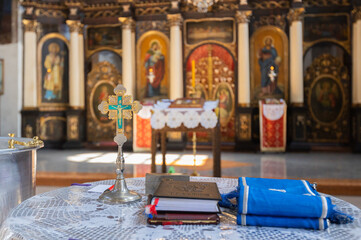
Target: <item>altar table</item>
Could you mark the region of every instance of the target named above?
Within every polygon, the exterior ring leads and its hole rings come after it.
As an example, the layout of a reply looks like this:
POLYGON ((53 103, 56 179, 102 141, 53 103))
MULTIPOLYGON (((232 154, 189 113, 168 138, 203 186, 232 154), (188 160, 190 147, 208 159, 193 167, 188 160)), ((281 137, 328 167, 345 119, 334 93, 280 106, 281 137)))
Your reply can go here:
MULTIPOLYGON (((103 239, 204 239, 253 239, 257 240, 264 239, 272 240, 289 239, 307 240, 318 239, 361 239, 361 210, 351 204, 331 196, 332 201, 338 205, 343 212, 355 217, 354 223, 339 225, 332 224, 327 231, 285 228, 251 227, 240 226, 236 224, 236 213, 226 208, 220 216, 221 221, 220 225, 194 225, 160 226, 147 225, 144 210, 146 202, 144 178, 132 178, 126 180, 130 190, 134 190, 142 195, 142 201, 134 203, 121 205, 110 205, 98 202, 99 193, 91 193, 87 190, 99 184, 113 184, 114 180, 110 180, 95 182, 90 186, 74 186, 62 188, 35 196, 23 202, 14 209, 0 228, 0 239, 4 240, 13 239, 103 239)), ((191 177, 191 181, 199 181, 216 182, 221 193, 225 193, 234 190, 237 185, 237 179, 221 178, 191 177)))
POLYGON ((213 164, 213 177, 221 177, 221 162, 220 157, 221 153, 220 146, 220 128, 219 117, 214 113, 214 109, 218 106, 218 100, 215 101, 205 101, 203 108, 168 108, 170 103, 164 102, 163 103, 158 101, 154 107, 153 114, 151 118, 152 135, 151 146, 151 172, 155 174, 156 170, 155 160, 157 149, 158 138, 160 134, 161 141, 160 141, 162 156, 162 173, 166 173, 166 140, 167 132, 175 131, 180 132, 208 132, 212 138, 213 164))

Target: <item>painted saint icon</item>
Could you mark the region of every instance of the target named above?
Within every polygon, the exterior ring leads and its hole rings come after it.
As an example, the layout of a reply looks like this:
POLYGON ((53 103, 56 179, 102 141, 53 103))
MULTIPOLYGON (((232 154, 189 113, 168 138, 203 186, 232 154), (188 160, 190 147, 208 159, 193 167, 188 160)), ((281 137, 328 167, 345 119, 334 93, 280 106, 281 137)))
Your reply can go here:
POLYGON ((49 44, 48 48, 48 52, 49 52, 46 56, 44 63, 44 68, 45 66, 46 72, 44 78, 44 85, 43 85, 45 92, 44 98, 48 100, 60 100, 62 96, 62 88, 64 64, 64 53, 60 51, 60 46, 54 42, 49 44))
POLYGON ((323 77, 318 80, 311 88, 311 109, 314 115, 317 119, 323 123, 331 123, 336 121, 342 111, 343 102, 342 91, 338 82, 338 81, 331 77, 323 77))
POLYGON ((272 26, 261 26, 252 35, 250 43, 251 71, 251 94, 252 104, 257 105, 259 100, 268 99, 266 98, 283 99, 288 101, 288 61, 288 41, 286 33, 278 27, 272 26))
POLYGON ((219 100, 219 108, 216 109, 216 114, 218 115, 219 113, 221 127, 226 127, 233 115, 233 108, 234 110, 233 104, 234 100, 232 92, 232 89, 228 83, 220 83, 217 87, 216 89, 214 98, 219 100))
POLYGON ((103 114, 99 111, 98 110, 98 105, 102 103, 100 102, 107 101, 108 101, 109 95, 111 95, 113 92, 114 87, 112 83, 105 80, 100 80, 94 87, 92 91, 91 97, 92 105, 93 110, 96 117, 100 122, 101 123, 108 123, 113 121, 109 120, 108 115, 107 113, 103 114))
POLYGON ((150 42, 150 47, 145 56, 144 63, 145 70, 147 82, 147 92, 146 96, 149 97, 153 97, 162 95, 161 94, 161 83, 164 77, 165 71, 165 58, 161 51, 161 46, 158 40, 154 40, 150 42))
POLYGON ((278 94, 282 92, 277 86, 277 81, 279 69, 279 65, 281 61, 281 57, 278 54, 276 49, 273 45, 273 40, 271 36, 266 36, 264 40, 264 45, 259 51, 258 56, 258 63, 260 68, 261 78, 261 90, 260 97, 267 95, 278 94))

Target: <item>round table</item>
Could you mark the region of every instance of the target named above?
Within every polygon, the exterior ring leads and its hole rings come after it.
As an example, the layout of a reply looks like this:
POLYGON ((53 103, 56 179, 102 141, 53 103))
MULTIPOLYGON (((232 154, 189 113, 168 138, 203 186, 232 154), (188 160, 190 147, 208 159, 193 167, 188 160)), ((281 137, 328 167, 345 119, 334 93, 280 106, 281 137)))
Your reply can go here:
MULTIPOLYGON (((3 224, 0 230, 0 239, 123 239, 258 239, 308 239, 361 239, 361 210, 351 204, 336 198, 332 197, 332 201, 344 212, 355 217, 354 223, 337 225, 333 223, 326 231, 287 228, 247 227, 237 225, 235 213, 225 208, 220 217, 222 222, 218 225, 194 225, 160 226, 147 225, 144 213, 146 202, 144 178, 131 178, 126 180, 129 188, 143 195, 141 202, 119 205, 109 205, 98 202, 99 193, 91 193, 87 190, 99 184, 113 184, 113 180, 94 182, 91 187, 79 186, 74 186, 62 188, 34 196, 17 206, 3 224)), ((191 177, 191 181, 199 181, 216 182, 221 193, 225 193, 234 190, 237 185, 237 179, 198 177, 191 177)))

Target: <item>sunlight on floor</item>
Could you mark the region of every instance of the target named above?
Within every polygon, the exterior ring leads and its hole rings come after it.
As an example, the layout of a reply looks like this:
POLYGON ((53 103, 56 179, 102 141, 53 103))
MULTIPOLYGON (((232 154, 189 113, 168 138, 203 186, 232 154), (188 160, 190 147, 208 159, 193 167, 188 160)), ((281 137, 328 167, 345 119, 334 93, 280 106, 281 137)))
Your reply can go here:
MULTIPOLYGON (((67 161, 74 162, 101 163, 114 163, 117 157, 117 153, 107 153, 97 152, 95 153, 86 153, 78 154, 67 157, 67 161)), ((166 154, 166 165, 185 166, 194 166, 194 161, 193 154, 166 154)), ((132 165, 144 164, 151 165, 151 154, 147 153, 124 153, 125 161, 126 164, 134 164, 132 165)), ((209 156, 204 154, 200 154, 196 156, 196 166, 204 166, 209 156)), ((162 155, 157 153, 156 158, 156 165, 162 165, 162 155)))

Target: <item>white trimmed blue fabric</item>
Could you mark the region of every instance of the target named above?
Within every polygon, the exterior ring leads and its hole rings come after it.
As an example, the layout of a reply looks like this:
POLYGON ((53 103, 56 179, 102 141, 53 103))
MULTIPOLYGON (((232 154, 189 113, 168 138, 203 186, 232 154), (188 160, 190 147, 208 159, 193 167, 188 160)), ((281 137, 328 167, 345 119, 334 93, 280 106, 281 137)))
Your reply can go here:
POLYGON ((319 194, 308 181, 302 180, 274 179, 269 179, 242 177, 239 180, 239 189, 228 194, 222 195, 222 202, 220 202, 220 206, 230 207, 228 199, 237 196, 238 209, 237 212, 237 222, 239 225, 250 226, 287 227, 301 228, 318 229, 323 230, 329 227, 329 218, 332 222, 343 223, 352 222, 352 217, 335 210, 335 205, 333 205, 330 198, 319 194))

